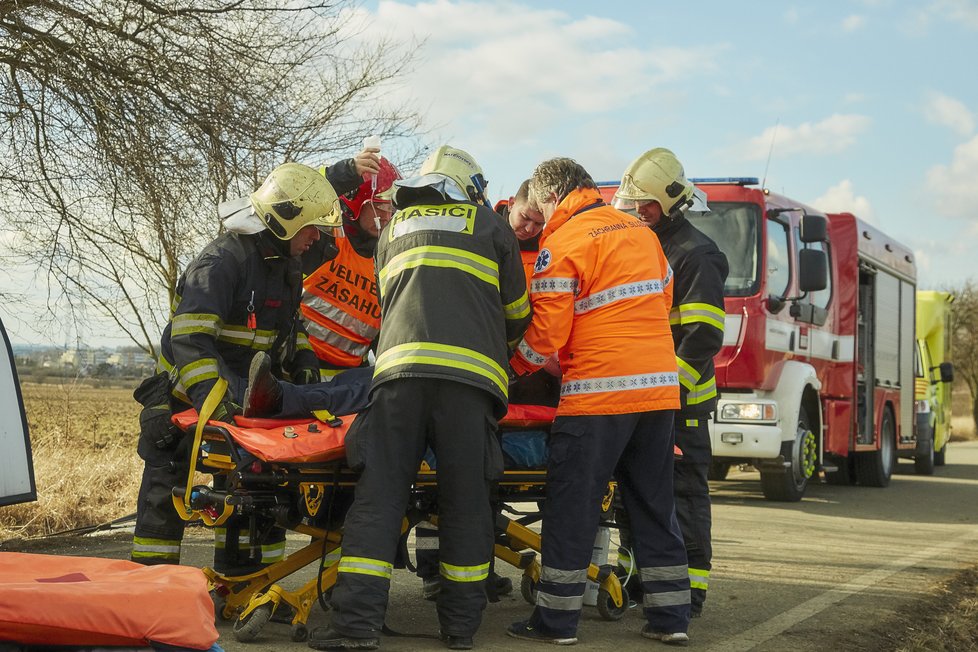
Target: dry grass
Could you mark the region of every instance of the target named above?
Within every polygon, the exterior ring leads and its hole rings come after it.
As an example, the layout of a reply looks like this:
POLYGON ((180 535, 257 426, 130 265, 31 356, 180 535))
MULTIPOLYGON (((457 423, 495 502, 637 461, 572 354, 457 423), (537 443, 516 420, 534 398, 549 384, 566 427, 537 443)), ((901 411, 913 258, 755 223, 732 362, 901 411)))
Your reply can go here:
POLYGON ((38 499, 34 502, 0 508, 0 541, 15 537, 30 537, 107 522, 133 512, 143 464, 136 454, 139 406, 132 398, 132 389, 100 389, 73 383, 44 385, 25 383, 22 388, 30 432, 38 499))
MULTIPOLYGON (((901 623, 911 623, 902 635, 891 638, 892 644, 880 648, 897 652, 955 652, 978 649, 978 572, 978 568, 971 568, 960 572, 941 586, 929 600, 912 606, 897 621, 901 623)), ((884 628, 890 631, 894 628, 884 628)))
POLYGON ((965 382, 956 382, 952 397, 952 417, 951 421, 952 429, 951 441, 964 441, 976 439, 975 425, 971 413, 970 395, 965 382))

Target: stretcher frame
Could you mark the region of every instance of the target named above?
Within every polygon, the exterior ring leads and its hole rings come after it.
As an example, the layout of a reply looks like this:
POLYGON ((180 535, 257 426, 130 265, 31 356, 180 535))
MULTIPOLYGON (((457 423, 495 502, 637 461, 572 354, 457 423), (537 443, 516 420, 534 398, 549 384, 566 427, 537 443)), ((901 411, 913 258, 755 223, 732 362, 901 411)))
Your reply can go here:
MULTIPOLYGON (((304 641, 308 636, 308 619, 313 605, 335 585, 338 563, 324 564, 329 555, 338 554, 342 538, 340 528, 329 529, 332 514, 327 513, 327 527, 317 527, 302 521, 321 518, 327 494, 331 502, 337 490, 354 488, 358 474, 345 465, 341 450, 326 451, 322 460, 285 462, 263 460, 243 450, 235 436, 243 427, 216 421, 201 423, 193 409, 174 416, 174 422, 194 437, 189 452, 189 469, 187 484, 173 488, 173 504, 184 521, 201 521, 208 527, 222 526, 234 513, 251 517, 251 546, 261 546, 255 535, 256 517, 274 518, 277 525, 312 538, 307 545, 256 572, 238 576, 222 574, 211 568, 201 569, 209 580, 218 618, 234 620, 232 632, 239 641, 253 641, 278 612, 280 621, 289 620, 292 641, 304 641), (316 561, 321 561, 318 575, 293 591, 280 586, 280 581, 316 561), (193 483, 194 471, 226 478, 225 491, 193 483)), ((503 509, 496 514, 495 557, 522 571, 521 596, 533 605, 541 571, 538 554, 541 550, 541 535, 529 527, 540 520, 540 514, 522 514, 511 508, 507 502, 538 502, 545 497, 545 470, 506 470, 499 484, 499 500, 503 509)), ((612 565, 589 565, 587 578, 598 584, 597 610, 604 620, 619 620, 628 608, 628 597, 612 565)), ((438 473, 422 465, 412 490, 411 506, 402 524, 402 535, 423 519, 438 525, 435 499, 438 473)), ((235 418, 246 427, 291 437, 302 431, 332 427, 311 419, 291 421, 235 418)), ((551 422, 525 421, 507 424, 505 419, 500 424, 501 432, 549 429, 551 422)), ((612 482, 601 506, 605 514, 610 512, 615 486, 612 482)), ((348 428, 352 414, 341 421, 348 428)), ((209 413, 205 402, 202 413, 209 413)))

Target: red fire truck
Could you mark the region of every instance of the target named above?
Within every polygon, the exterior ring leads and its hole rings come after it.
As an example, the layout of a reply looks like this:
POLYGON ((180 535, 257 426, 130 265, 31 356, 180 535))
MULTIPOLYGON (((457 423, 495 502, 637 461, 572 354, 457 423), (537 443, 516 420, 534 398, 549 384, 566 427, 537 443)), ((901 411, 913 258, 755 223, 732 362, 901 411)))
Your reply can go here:
MULTIPOLYGON (((760 471, 763 493, 769 500, 800 501, 808 485, 823 471, 828 482, 882 487, 888 484, 898 456, 913 457, 916 453, 914 433, 914 332, 916 269, 910 250, 850 213, 826 214, 760 187, 754 178, 692 180, 707 194, 710 213, 689 215, 692 222, 717 243, 727 257, 730 270, 725 286, 725 344, 715 360, 719 400, 711 427, 714 461, 710 477, 722 480, 731 464, 749 463, 760 471)), ((605 181, 600 184, 603 196, 610 201, 619 184, 605 181)))

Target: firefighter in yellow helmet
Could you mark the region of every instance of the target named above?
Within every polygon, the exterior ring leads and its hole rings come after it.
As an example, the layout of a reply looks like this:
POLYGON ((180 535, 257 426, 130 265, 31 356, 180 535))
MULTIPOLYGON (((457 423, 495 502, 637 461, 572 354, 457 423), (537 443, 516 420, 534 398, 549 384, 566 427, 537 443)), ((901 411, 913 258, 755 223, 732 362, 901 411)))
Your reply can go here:
MULTIPOLYGON (((170 424, 170 413, 193 407, 199 410, 218 377, 228 381, 228 389, 212 418, 228 421, 244 402, 249 366, 257 350, 270 353, 277 376, 291 377, 306 369, 318 370, 318 364, 297 314, 301 291, 300 255, 320 238, 320 229, 333 229, 342 223, 337 195, 328 180, 313 168, 288 162, 275 169, 252 195, 220 205, 218 212, 228 230, 209 243, 188 266, 177 283, 170 320, 163 332, 156 375, 141 383, 134 396, 143 405, 138 452, 145 464, 138 498, 132 560, 148 564, 178 563, 184 524, 172 506, 171 491, 187 473, 176 468, 187 463, 176 453, 183 434, 170 424)), ((233 575, 283 558, 285 549, 284 531, 280 529, 261 542, 248 541, 246 530, 230 522, 226 529, 217 532, 215 568, 233 575)))
POLYGON ((530 307, 516 237, 505 221, 486 205, 482 169, 468 153, 446 145, 433 152, 416 176, 394 182, 392 198, 396 213, 379 235, 376 263, 383 318, 369 408, 358 415, 347 436, 347 462, 362 471, 354 501, 345 520, 343 550, 332 595, 329 627, 318 628, 310 634, 309 645, 316 649, 373 649, 379 646, 401 524, 413 482, 427 446, 432 449, 438 461, 441 590, 436 601, 442 639, 450 649, 470 649, 487 600, 485 587, 493 552, 493 517, 489 494, 490 480, 502 473, 502 459, 495 433, 496 422, 507 410, 509 349, 519 340, 530 318, 530 307))
MULTIPOLYGON (((682 165, 670 149, 656 148, 642 154, 626 169, 615 197, 615 207, 638 216, 657 234, 674 275, 675 286, 670 321, 679 372, 681 408, 675 416, 675 442, 683 453, 674 463, 674 488, 677 514, 687 551, 691 589, 691 616, 699 616, 703 609, 711 566, 711 507, 707 477, 711 456, 708 422, 715 407, 717 394, 713 358, 722 346, 725 314, 724 303, 724 284, 728 271, 727 259, 711 239, 693 226, 685 216, 688 211, 704 212, 708 209, 699 190, 686 177, 682 165)), ((627 566, 631 561, 627 544, 618 559, 627 566)))

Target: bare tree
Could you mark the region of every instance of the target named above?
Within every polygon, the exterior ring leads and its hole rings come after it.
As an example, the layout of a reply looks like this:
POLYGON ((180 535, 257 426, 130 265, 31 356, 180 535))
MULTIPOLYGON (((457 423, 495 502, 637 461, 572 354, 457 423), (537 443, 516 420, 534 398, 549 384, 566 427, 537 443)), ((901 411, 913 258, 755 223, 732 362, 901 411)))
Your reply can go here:
POLYGON ((976 430, 978 433, 978 286, 971 279, 958 288, 948 290, 956 297, 951 305, 953 325, 952 354, 956 378, 963 378, 968 386, 971 403, 971 411, 976 430))
POLYGON ((109 318, 135 343, 155 356, 160 327, 166 319, 180 269, 219 228, 215 208, 218 201, 248 192, 275 165, 287 159, 318 163, 353 153, 366 133, 408 138, 419 129, 419 117, 409 109, 386 110, 375 101, 411 61, 407 51, 388 42, 373 46, 356 46, 355 4, 348 0, 321 2, 259 0, 0 0, 0 195, 6 202, 0 225, 18 234, 0 261, 34 265, 83 318, 92 306, 109 318))

